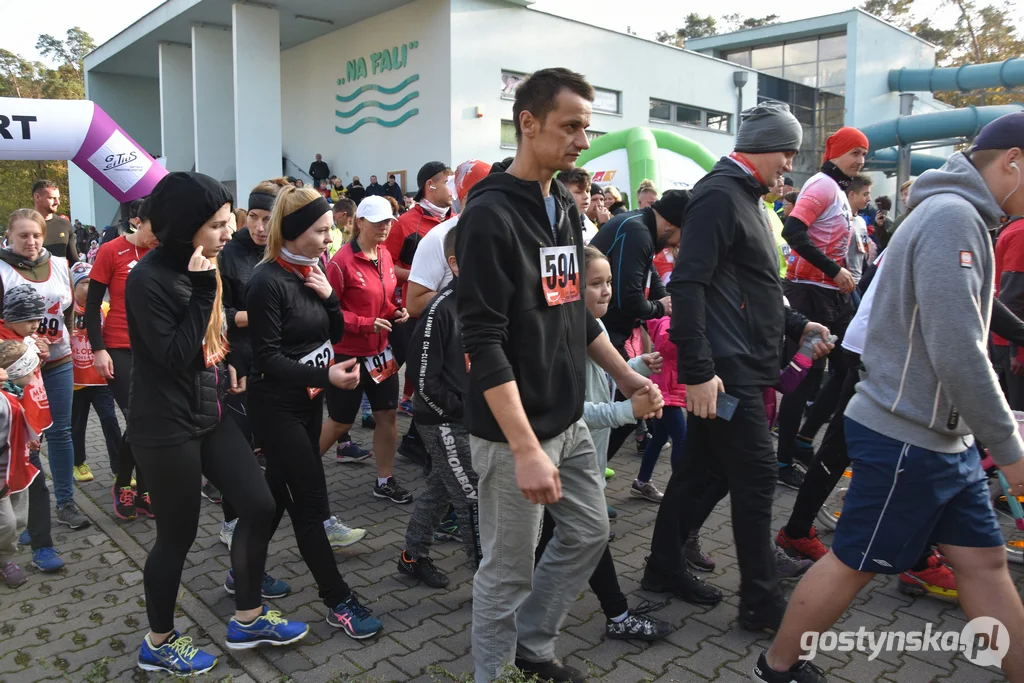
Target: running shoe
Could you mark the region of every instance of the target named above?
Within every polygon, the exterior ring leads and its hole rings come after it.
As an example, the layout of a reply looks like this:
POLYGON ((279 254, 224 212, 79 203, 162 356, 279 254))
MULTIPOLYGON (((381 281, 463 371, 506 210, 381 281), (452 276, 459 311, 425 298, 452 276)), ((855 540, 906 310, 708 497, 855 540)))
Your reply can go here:
MULTIPOLYGON (((265 599, 276 599, 285 597, 291 593, 291 587, 285 582, 274 578, 268 573, 264 573, 263 580, 261 584, 261 596, 265 599)), ((233 569, 229 569, 225 583, 224 588, 228 594, 235 595, 235 579, 233 573, 233 569)))
POLYGON ((403 399, 400 403, 399 410, 406 415, 412 417, 413 415, 413 407, 411 399, 403 399))
POLYGON ((607 504, 607 509, 608 519, 612 520, 617 518, 617 512, 614 508, 607 504))
POLYGON ((424 557, 411 560, 403 549, 398 562, 398 570, 402 573, 414 578, 433 588, 443 588, 448 586, 449 582, 448 576, 435 565, 429 557, 424 557))
POLYGON ((350 440, 343 443, 339 443, 336 449, 336 461, 339 463, 351 463, 362 462, 372 457, 374 452, 362 448, 354 441, 350 440))
POLYGON ((23 584, 28 580, 23 569, 18 565, 12 561, 7 563, 0 570, 0 575, 2 573, 5 584, 10 588, 15 588, 23 584))
POLYGON ((606 467, 604 473, 605 479, 608 480, 612 479, 615 475, 615 471, 613 469, 609 468, 606 467))
POLYGON ((237 518, 229 522, 223 522, 219 534, 220 541, 227 546, 230 552, 234 533, 237 524, 237 518))
POLYGON ((958 599, 958 594, 955 576, 953 572, 942 560, 937 554, 932 554, 928 559, 926 568, 919 571, 909 571, 899 574, 899 587, 902 592, 912 595, 930 595, 941 598, 954 600, 958 599))
POLYGON ((781 672, 774 671, 768 666, 766 658, 767 652, 762 652, 752 672, 752 680, 762 683, 826 683, 827 680, 822 669, 808 661, 799 661, 787 671, 781 672))
POLYGON ((344 524, 336 516, 331 516, 329 519, 324 521, 324 527, 329 541, 332 548, 342 548, 355 544, 364 538, 367 530, 358 528, 351 528, 344 524))
POLYGON ((804 481, 804 473, 793 465, 783 466, 780 464, 778 471, 778 483, 791 489, 798 490, 804 481))
POLYGON ((776 537, 776 545, 792 557, 803 558, 816 562, 828 553, 828 548, 820 541, 815 527, 811 526, 808 538, 795 538, 788 535, 784 526, 780 529, 776 537))
POLYGON ((94 477, 88 464, 84 463, 73 467, 73 476, 76 481, 81 482, 93 481, 94 477))
POLYGON ((778 577, 781 579, 793 579, 802 576, 815 563, 812 560, 803 558, 793 558, 782 548, 777 545, 775 547, 775 563, 778 577))
POLYGON ((130 520, 136 518, 137 512, 135 503, 136 493, 130 486, 112 489, 113 503, 115 516, 123 520, 130 520))
POLYGON ((27 530, 23 531, 19 537, 18 542, 19 545, 31 545, 31 536, 27 530))
POLYGON ((683 556, 686 563, 692 569, 703 572, 710 572, 714 571, 716 565, 713 559, 707 554, 703 552, 698 531, 692 531, 688 536, 683 548, 683 556))
POLYGON ((156 517, 152 509, 152 502, 149 492, 144 492, 135 496, 135 506, 137 513, 145 516, 151 519, 156 517))
POLYGON ((230 619, 227 631, 226 646, 230 649, 237 650, 250 649, 263 644, 277 646, 291 644, 303 639, 309 633, 309 627, 305 622, 289 621, 283 618, 279 612, 263 606, 263 613, 249 624, 243 624, 234 617, 230 619))
POLYGON ((535 662, 516 657, 515 666, 525 675, 523 680, 540 681, 553 681, 557 683, 586 683, 587 676, 573 667, 567 665, 558 659, 541 662, 535 662))
POLYGON ((613 639, 655 641, 663 639, 672 633, 673 629, 668 623, 643 615, 637 615, 631 609, 624 620, 617 622, 610 619, 606 620, 606 638, 613 639))
POLYGON ((327 617, 328 624, 336 628, 341 628, 350 637, 354 639, 365 639, 377 634, 384 628, 381 621, 372 615, 371 610, 358 602, 356 597, 353 593, 346 601, 329 610, 327 617))
POLYGON ((220 491, 211 483, 213 482, 206 481, 201 488, 201 492, 203 496, 215 504, 220 504, 222 501, 222 497, 220 491))
POLYGON ((75 503, 71 501, 62 506, 58 506, 56 515, 57 521, 68 526, 73 530, 81 529, 90 526, 90 521, 79 509, 75 503))
POLYGON ((49 573, 53 573, 58 571, 65 566, 64 561, 59 557, 58 552, 52 547, 44 547, 33 551, 31 564, 42 572, 49 573))
POLYGON ((376 425, 375 419, 372 413, 366 413, 364 412, 362 416, 361 422, 361 426, 366 429, 375 429, 376 425))
POLYGON ((665 496, 656 486, 653 481, 643 482, 635 479, 630 488, 630 495, 633 497, 642 498, 655 503, 660 503, 665 496))
POLYGON ((151 644, 149 633, 145 637, 138 656, 138 667, 145 671, 165 671, 177 676, 190 677, 209 672, 217 663, 217 658, 192 645, 193 638, 180 636, 179 632, 175 631, 159 648, 151 644))
POLYGON ((750 631, 777 631, 780 627, 787 608, 787 603, 785 599, 779 598, 777 601, 760 606, 755 610, 741 602, 739 612, 739 625, 744 629, 750 631))
POLYGON ((637 454, 642 456, 645 452, 646 448, 650 441, 650 433, 645 433, 642 437, 636 439, 636 444, 637 454))
POLYGON ((644 590, 660 593, 672 593, 686 602, 699 605, 716 605, 724 598, 722 592, 714 587, 685 570, 669 575, 653 569, 647 557, 644 574, 642 578, 641 585, 644 590))
POLYGON ((375 497, 388 499, 398 504, 407 504, 413 501, 413 496, 399 484, 396 478, 393 476, 388 478, 384 484, 375 484, 373 494, 375 497))
POLYGON ((401 440, 397 449, 398 454, 416 464, 427 468, 431 462, 431 458, 425 447, 420 439, 407 433, 401 440))
POLYGON ((433 536, 434 542, 455 541, 461 541, 460 527, 454 513, 453 513, 444 519, 443 519, 435 531, 433 536))

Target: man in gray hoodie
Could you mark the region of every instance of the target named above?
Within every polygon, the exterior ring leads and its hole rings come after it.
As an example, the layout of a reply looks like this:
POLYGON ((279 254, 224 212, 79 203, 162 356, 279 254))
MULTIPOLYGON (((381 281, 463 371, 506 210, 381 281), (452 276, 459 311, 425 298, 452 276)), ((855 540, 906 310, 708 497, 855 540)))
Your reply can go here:
POLYGON ((993 511, 975 437, 984 444, 1018 496, 1024 493, 1024 445, 986 353, 995 273, 993 250, 988 231, 995 229, 1004 215, 1024 212, 1021 166, 1024 162, 1024 114, 1014 113, 991 122, 979 134, 967 155, 955 153, 941 169, 923 174, 913 185, 909 202, 915 209, 889 243, 868 319, 861 380, 845 414, 847 444, 854 471, 830 553, 816 563, 794 592, 777 638, 754 668, 754 680, 805 683, 825 681, 822 670, 800 658, 808 634, 828 631, 875 573, 897 574, 911 568, 928 543, 937 543, 956 571, 960 601, 968 617, 991 616, 1003 624, 1002 648, 992 653, 1011 682, 1024 680, 1024 607, 1007 570, 1003 536, 993 511))

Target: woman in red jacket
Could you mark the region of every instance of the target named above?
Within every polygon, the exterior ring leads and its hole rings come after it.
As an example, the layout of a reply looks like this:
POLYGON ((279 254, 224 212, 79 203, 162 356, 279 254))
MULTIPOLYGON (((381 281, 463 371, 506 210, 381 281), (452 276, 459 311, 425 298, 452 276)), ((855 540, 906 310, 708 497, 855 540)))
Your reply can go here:
POLYGON ((350 391, 329 386, 327 393, 328 419, 321 432, 320 445, 322 455, 351 427, 359 410, 363 392, 367 395, 376 423, 373 440, 377 466, 377 479, 373 494, 400 504, 412 502, 412 495, 400 486, 393 474, 393 466, 397 445, 397 411, 399 384, 398 366, 388 340, 392 324, 405 322, 409 316, 404 308, 397 308, 393 302, 397 281, 391 254, 382 246, 390 231, 395 217, 390 204, 384 197, 369 196, 358 205, 352 239, 335 254, 325 272, 340 302, 345 322, 345 335, 334 347, 336 362, 357 357, 360 368, 360 385, 350 391))

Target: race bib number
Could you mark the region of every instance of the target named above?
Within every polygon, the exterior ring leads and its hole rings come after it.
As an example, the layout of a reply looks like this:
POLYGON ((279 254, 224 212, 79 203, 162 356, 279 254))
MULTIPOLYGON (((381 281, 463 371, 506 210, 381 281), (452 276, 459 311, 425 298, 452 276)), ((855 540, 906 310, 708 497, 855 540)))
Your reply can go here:
POLYGON ((44 337, 51 342, 60 340, 62 336, 62 318, 58 316, 48 315, 44 315, 40 322, 37 332, 37 336, 44 337))
MULTIPOLYGON (((328 368, 334 364, 334 358, 333 349, 329 341, 325 341, 321 346, 299 359, 299 362, 311 367, 318 368, 328 368)), ((321 388, 307 387, 307 391, 311 399, 315 397, 324 390, 321 388)))
POLYGON ((362 359, 364 366, 373 381, 378 384, 396 373, 398 369, 397 364, 393 356, 392 348, 389 344, 382 353, 362 359))
POLYGON ((541 282, 544 293, 545 301, 548 306, 555 306, 580 300, 580 277, 575 246, 558 246, 556 247, 541 247, 540 252, 541 282))

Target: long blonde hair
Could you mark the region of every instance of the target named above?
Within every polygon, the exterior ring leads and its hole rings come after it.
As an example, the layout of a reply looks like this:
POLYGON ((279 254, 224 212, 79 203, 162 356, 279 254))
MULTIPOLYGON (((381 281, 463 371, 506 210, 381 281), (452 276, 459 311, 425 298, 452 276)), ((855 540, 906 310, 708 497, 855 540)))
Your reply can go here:
POLYGON ((299 188, 289 185, 280 189, 274 203, 268 227, 268 239, 262 264, 274 261, 280 256, 285 241, 282 232, 282 220, 284 216, 289 215, 321 197, 321 193, 310 187, 299 188))

